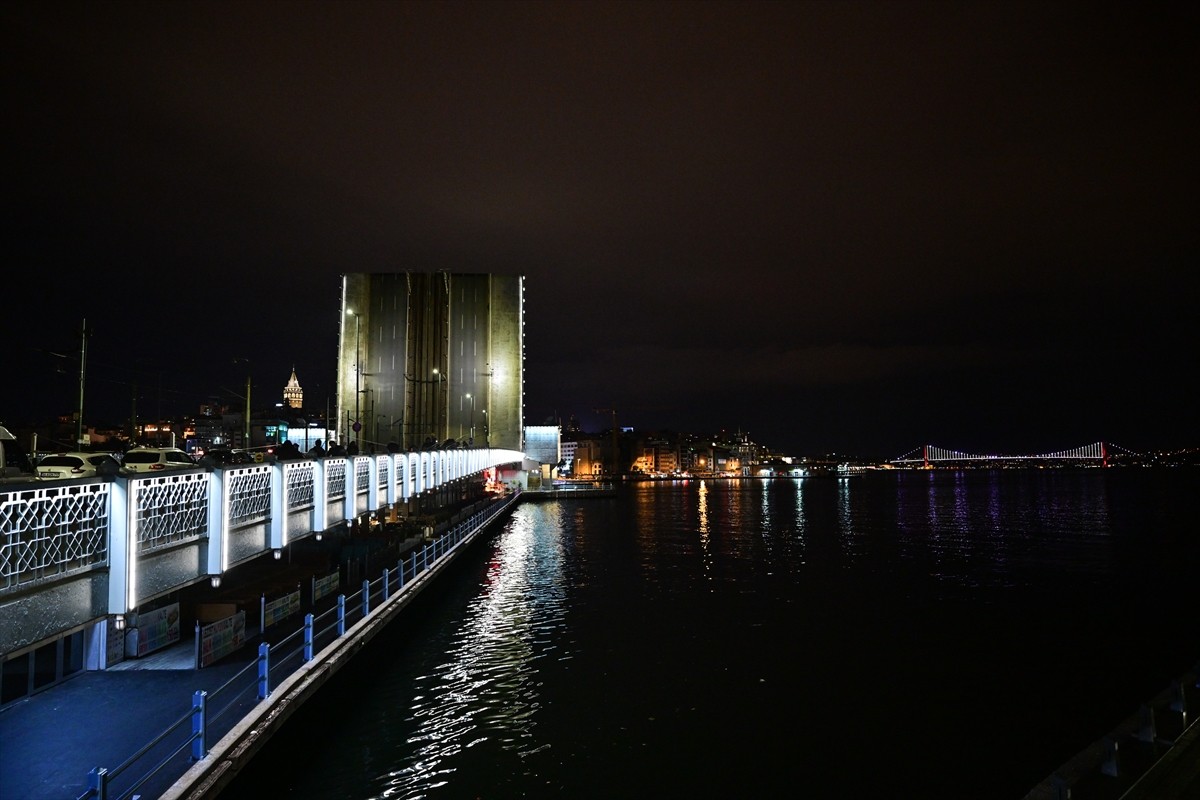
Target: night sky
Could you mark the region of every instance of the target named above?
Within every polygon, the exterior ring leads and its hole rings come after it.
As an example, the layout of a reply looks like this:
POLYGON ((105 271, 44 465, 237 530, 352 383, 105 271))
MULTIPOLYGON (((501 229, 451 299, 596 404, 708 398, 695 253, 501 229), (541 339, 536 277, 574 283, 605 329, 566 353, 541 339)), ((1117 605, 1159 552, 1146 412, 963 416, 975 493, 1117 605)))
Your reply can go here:
POLYGON ((89 326, 85 420, 121 423, 137 395, 139 415, 194 412, 204 398, 240 390, 249 358, 257 397, 278 397, 294 365, 311 406, 333 397, 341 273, 416 270, 526 275, 526 424, 576 415, 588 430, 606 427, 613 407, 622 426, 704 432, 725 428, 796 455, 835 452, 887 459, 926 443, 973 452, 1032 454, 1106 441, 1135 451, 1197 445, 1195 270, 1200 256, 1197 4, 1005 2, 619 3, 22 3, 3 6, 7 210, 0 423, 68 414, 77 406, 79 323, 89 326))

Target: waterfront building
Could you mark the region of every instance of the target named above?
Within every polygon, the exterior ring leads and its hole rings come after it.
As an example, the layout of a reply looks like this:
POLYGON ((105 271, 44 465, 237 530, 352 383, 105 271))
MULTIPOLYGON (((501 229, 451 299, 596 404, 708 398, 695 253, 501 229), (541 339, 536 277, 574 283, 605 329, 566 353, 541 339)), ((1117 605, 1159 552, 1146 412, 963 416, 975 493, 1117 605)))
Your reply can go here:
POLYGON ((561 472, 568 475, 573 475, 575 468, 575 455, 577 443, 575 439, 568 439, 566 440, 560 440, 560 452, 561 456, 560 460, 563 465, 561 472))
POLYGON ((523 450, 524 280, 522 276, 407 271, 394 273, 351 273, 343 276, 340 346, 338 352, 337 426, 345 431, 345 439, 362 449, 379 448, 393 441, 406 450, 464 445, 523 450))
POLYGON ((660 435, 646 439, 642 447, 642 458, 646 467, 643 471, 661 474, 672 474, 679 470, 678 446, 674 436, 664 436, 660 435))
POLYGON ((761 461, 764 449, 750 439, 749 433, 739 430, 730 445, 731 457, 737 460, 744 469, 761 461))
POLYGON ((544 425, 542 426, 526 426, 525 431, 525 453, 528 458, 541 464, 554 467, 562 461, 561 442, 561 429, 556 425, 544 425))

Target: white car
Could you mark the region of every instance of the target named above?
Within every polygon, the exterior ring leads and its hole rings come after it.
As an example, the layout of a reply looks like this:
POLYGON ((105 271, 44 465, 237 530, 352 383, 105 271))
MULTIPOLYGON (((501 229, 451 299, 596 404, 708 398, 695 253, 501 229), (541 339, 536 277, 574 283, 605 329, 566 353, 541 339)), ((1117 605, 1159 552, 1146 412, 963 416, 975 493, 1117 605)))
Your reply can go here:
POLYGON ((199 466, 190 454, 177 448, 165 448, 139 447, 126 452, 123 461, 123 467, 126 472, 138 473, 157 472, 181 468, 194 468, 199 466))
POLYGON ((115 457, 108 453, 68 452, 48 455, 44 457, 37 463, 36 470, 37 477, 42 480, 70 479, 95 477, 99 475, 115 475, 119 471, 120 463, 115 457))

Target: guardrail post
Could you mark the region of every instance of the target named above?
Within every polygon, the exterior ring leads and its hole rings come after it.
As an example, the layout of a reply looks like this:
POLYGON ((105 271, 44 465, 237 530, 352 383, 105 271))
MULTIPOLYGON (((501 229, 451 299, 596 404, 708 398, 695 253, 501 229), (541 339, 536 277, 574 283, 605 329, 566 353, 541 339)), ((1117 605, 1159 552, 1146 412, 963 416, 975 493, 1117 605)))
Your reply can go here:
POLYGON ((382 576, 382 599, 386 601, 389 596, 389 569, 385 567, 382 576))
POLYGON ((412 554, 412 577, 415 579, 418 573, 417 566, 417 558, 418 554, 415 549, 412 554))
POLYGON ((199 690, 193 694, 192 719, 192 761, 198 761, 204 758, 208 753, 206 742, 206 701, 207 691, 199 690))
POLYGON ((1155 713, 1154 709, 1150 706, 1144 704, 1140 707, 1139 718, 1139 728, 1137 732, 1137 737, 1141 742, 1154 743, 1156 738, 1155 713))
POLYGON ((1153 744, 1158 734, 1156 727, 1154 727, 1154 710, 1151 705, 1142 704, 1139 715, 1138 741, 1147 741, 1153 744))
POLYGON ((87 786, 90 796, 99 800, 107 800, 108 769, 104 768, 94 768, 88 774, 87 786))
POLYGON ((370 584, 369 580, 364 579, 362 587, 363 598, 362 609, 363 616, 365 619, 369 614, 369 606, 370 584))
POLYGON ((1181 682, 1177 680, 1172 682, 1171 689, 1171 696, 1170 709, 1181 713, 1186 716, 1187 711, 1186 704, 1186 697, 1181 682))
POLYGON ((258 655, 258 699, 262 700, 267 698, 269 694, 268 688, 269 656, 269 651, 270 647, 269 643, 264 642, 259 644, 258 655))
POLYGON ((1101 764, 1101 770, 1102 774, 1114 777, 1119 777, 1121 773, 1120 767, 1119 744, 1117 740, 1111 737, 1105 737, 1103 741, 1104 751, 1104 757, 1101 764))
POLYGON ((338 595, 338 605, 337 624, 338 636, 340 637, 344 635, 346 630, 345 619, 345 594, 338 595))
POLYGON ((311 661, 313 657, 313 641, 314 615, 311 612, 304 617, 304 653, 303 658, 305 662, 311 661))

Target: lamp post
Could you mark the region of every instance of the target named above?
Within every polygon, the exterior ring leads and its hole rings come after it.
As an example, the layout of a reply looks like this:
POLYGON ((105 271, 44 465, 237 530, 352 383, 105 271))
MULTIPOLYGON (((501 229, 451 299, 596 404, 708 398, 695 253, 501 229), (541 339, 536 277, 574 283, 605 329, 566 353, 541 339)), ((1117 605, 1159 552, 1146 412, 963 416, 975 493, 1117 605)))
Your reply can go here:
POLYGON ((251 362, 249 358, 240 357, 234 359, 234 363, 242 363, 246 364, 247 372, 245 394, 244 398, 245 402, 243 434, 243 448, 250 449, 251 409, 251 362))
MULTIPOLYGON (((439 368, 435 367, 432 370, 433 379, 431 381, 434 388, 434 397, 435 407, 434 420, 435 434, 434 438, 439 442, 443 441, 447 432, 441 424, 443 413, 442 384, 448 379, 440 373, 439 368)), ((449 398, 444 401, 448 404, 449 398)))
POLYGON ((473 446, 474 428, 474 422, 475 400, 473 394, 468 393, 464 396, 471 401, 470 423, 469 430, 469 441, 473 446))
POLYGON ((485 444, 490 449, 490 428, 488 416, 488 411, 490 407, 490 402, 492 391, 492 383, 495 372, 491 367, 489 363, 485 363, 485 370, 482 374, 486 381, 485 387, 486 391, 485 402, 483 411, 484 417, 484 422, 485 444))
POLYGON ((82 323, 81 334, 79 389, 79 396, 76 423, 76 430, 75 441, 78 449, 83 449, 83 415, 86 374, 86 361, 88 332, 85 318, 82 323))
MULTIPOLYGON (((375 404, 374 397, 374 390, 369 387, 361 390, 361 394, 369 396, 369 403, 365 401, 363 409, 368 417, 368 419, 372 419, 374 415, 375 404)), ((372 430, 370 432, 371 438, 368 442, 369 445, 375 442, 377 438, 377 429, 373 421, 372 430)), ((363 426, 359 420, 358 425, 358 434, 360 452, 362 447, 361 440, 363 426)), ((370 373, 360 373, 365 378, 370 373)))
POLYGON ((347 313, 354 317, 356 322, 355 374, 355 416, 353 425, 355 430, 355 434, 356 442, 361 445, 360 400, 361 389, 360 388, 361 359, 360 344, 361 318, 359 314, 352 310, 348 309, 347 313))

